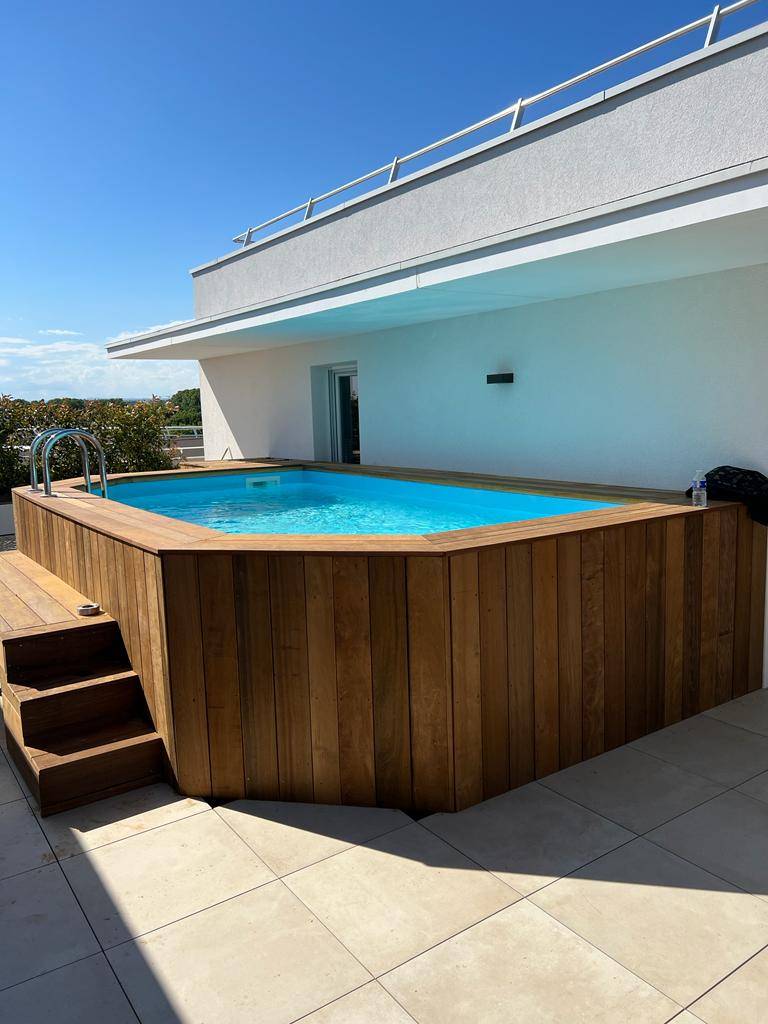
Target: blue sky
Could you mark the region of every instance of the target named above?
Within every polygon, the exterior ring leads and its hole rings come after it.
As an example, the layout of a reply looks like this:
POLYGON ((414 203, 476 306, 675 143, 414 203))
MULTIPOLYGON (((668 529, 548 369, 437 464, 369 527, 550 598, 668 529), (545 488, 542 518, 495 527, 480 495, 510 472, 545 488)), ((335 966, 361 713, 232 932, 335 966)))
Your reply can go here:
MULTIPOLYGON (((0 22, 0 391, 24 397, 164 395, 197 382, 195 363, 107 362, 103 349, 105 340, 193 316, 189 268, 233 249, 230 238, 248 226, 475 120, 707 12, 712 0, 646 0, 635 5, 614 0, 515 2, 432 0, 387 3, 160 0, 123 3, 4 0, 0 22)), ((729 20, 729 31, 766 18, 766 0, 729 20)), ((630 74, 625 68, 568 95, 569 101, 630 74)), ((683 41, 665 49, 668 60, 692 46, 683 41)), ((660 60, 658 56, 632 65, 637 72, 660 60)))

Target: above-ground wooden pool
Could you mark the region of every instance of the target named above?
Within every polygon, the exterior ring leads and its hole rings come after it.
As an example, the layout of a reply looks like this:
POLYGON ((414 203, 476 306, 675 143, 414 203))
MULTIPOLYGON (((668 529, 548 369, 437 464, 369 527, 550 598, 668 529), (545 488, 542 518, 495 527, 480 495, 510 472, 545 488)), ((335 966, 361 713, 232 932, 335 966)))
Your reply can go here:
MULTIPOLYGON (((418 535, 230 534, 87 494, 72 481, 58 485, 52 499, 20 487, 13 493, 19 550, 110 612, 117 622, 165 752, 167 773, 182 793, 216 799, 243 797, 389 806, 415 811, 456 810, 590 757, 762 685, 766 530, 751 521, 742 505, 719 503, 703 511, 658 495, 496 478, 350 467, 345 471, 503 491, 539 491, 621 504, 548 518, 418 535)), ((237 463, 178 472, 274 474, 276 467, 309 463, 237 463)), ((110 494, 118 500, 121 486, 115 476, 110 494)))

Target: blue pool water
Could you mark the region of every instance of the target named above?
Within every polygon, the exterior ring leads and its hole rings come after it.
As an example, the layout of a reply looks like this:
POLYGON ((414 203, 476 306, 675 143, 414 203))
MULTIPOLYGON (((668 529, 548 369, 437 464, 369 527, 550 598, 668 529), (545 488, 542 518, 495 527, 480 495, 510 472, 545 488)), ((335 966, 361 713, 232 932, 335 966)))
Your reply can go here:
POLYGON ((278 469, 264 473, 245 473, 192 476, 120 483, 110 486, 110 498, 129 505, 229 533, 293 534, 421 534, 533 519, 611 507, 611 503, 469 487, 461 487, 352 474, 300 469, 278 469))

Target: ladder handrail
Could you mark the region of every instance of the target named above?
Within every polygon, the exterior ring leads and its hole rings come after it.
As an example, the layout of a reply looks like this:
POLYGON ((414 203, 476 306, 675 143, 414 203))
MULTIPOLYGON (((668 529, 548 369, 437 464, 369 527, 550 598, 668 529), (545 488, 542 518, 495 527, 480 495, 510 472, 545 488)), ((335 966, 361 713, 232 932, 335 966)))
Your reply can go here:
POLYGON ((61 440, 67 437, 74 437, 90 443, 94 448, 97 454, 102 495, 104 499, 108 497, 108 485, 105 455, 102 446, 96 437, 89 431, 76 428, 59 429, 46 440, 43 449, 43 472, 44 492, 47 497, 53 496, 50 468, 50 456, 55 445, 61 440))
MULTIPOLYGON (((30 491, 39 491, 40 487, 37 473, 36 456, 40 445, 48 438, 64 429, 60 427, 49 427, 37 433, 31 443, 29 452, 30 474, 30 491)), ((90 460, 87 447, 84 440, 79 436, 74 437, 80 448, 84 478, 88 492, 92 493, 90 466, 90 460)))

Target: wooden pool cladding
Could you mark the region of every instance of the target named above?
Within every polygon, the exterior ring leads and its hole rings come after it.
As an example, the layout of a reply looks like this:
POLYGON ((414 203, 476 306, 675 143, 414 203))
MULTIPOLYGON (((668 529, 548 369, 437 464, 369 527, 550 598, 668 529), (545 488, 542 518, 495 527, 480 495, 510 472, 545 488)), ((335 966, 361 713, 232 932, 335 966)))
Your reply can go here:
POLYGON ((492 527, 421 538, 253 538, 224 535, 70 491, 73 500, 45 500, 20 489, 14 495, 19 547, 24 553, 103 606, 117 621, 167 754, 169 774, 182 793, 217 799, 243 797, 389 806, 418 811, 456 810, 558 770, 762 686, 767 530, 751 521, 742 505, 722 504, 704 510, 652 502, 507 527, 492 527))

